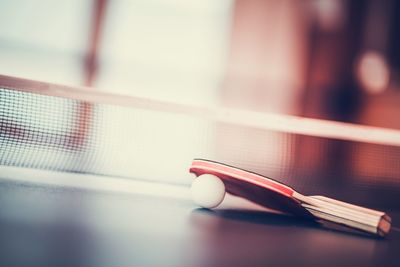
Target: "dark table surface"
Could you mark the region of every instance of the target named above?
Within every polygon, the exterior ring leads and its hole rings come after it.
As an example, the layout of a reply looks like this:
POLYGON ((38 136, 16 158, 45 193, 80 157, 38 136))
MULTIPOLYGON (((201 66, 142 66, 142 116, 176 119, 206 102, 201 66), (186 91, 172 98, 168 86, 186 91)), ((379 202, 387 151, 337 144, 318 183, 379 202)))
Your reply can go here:
POLYGON ((389 212, 393 219, 395 227, 386 239, 376 239, 363 235, 324 228, 286 216, 256 211, 226 210, 209 211, 196 208, 190 201, 142 195, 111 193, 58 186, 50 186, 6 180, 0 180, 0 266, 198 266, 336 266, 400 266, 400 232, 396 225, 400 218, 400 212, 389 212))

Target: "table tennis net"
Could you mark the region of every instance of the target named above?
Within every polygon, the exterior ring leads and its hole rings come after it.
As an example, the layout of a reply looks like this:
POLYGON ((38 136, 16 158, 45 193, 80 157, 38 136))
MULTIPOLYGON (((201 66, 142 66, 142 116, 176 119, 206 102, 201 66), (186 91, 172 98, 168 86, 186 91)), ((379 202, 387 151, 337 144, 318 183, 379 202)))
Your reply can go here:
POLYGON ((189 106, 171 103, 160 109, 160 102, 144 99, 137 101, 132 98, 99 93, 87 88, 75 88, 31 81, 4 76, 0 76, 0 165, 56 171, 83 173, 131 178, 178 184, 189 184, 191 180, 186 170, 193 158, 208 158, 250 170, 271 177, 309 193, 326 191, 330 195, 363 196, 385 195, 378 200, 387 204, 395 199, 399 201, 400 181, 398 174, 400 170, 400 147, 395 144, 382 144, 335 139, 267 129, 215 120, 211 115, 193 111, 189 106))

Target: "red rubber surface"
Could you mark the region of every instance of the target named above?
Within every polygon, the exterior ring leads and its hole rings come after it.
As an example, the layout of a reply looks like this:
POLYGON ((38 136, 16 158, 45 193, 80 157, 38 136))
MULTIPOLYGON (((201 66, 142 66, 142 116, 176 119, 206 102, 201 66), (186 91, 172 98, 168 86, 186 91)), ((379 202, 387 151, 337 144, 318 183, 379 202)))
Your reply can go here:
MULTIPOLYGON (((304 217, 313 217, 308 211, 301 206, 300 202, 293 197, 294 190, 288 186, 287 186, 267 177, 254 173, 220 163, 203 159, 194 159, 189 171, 197 176, 201 176, 203 174, 212 174, 217 176, 224 182, 227 192, 237 196, 242 197, 265 207, 304 217)), ((201 177, 196 178, 201 180, 201 177)))

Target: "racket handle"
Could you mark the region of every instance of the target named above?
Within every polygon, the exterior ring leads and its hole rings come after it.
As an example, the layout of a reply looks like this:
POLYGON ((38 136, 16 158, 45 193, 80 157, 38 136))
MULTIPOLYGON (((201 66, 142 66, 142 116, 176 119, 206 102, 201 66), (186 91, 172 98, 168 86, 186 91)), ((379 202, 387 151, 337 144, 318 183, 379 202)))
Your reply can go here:
POLYGON ((391 218, 386 213, 362 207, 322 196, 303 196, 302 205, 306 209, 317 218, 336 223, 364 231, 375 235, 384 236, 389 233, 391 226, 391 218))

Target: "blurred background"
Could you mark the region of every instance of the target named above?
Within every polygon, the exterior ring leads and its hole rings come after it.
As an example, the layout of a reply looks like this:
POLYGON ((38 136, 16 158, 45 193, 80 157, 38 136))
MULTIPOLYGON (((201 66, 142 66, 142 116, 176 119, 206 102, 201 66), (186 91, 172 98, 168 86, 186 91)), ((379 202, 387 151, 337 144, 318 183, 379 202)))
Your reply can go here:
MULTIPOLYGON (((166 0, 76 0, 62 1, 40 0, 1 0, 0 5, 0 74, 71 85, 88 86, 87 90, 96 90, 119 94, 147 97, 194 105, 212 105, 346 122, 400 130, 400 2, 395 0, 342 1, 338 0, 268 0, 210 0, 196 1, 166 0)), ((56 161, 53 154, 40 155, 36 146, 23 151, 10 149, 13 135, 8 122, 1 134, 4 149, 0 157, 2 164, 133 177, 182 184, 191 183, 185 174, 192 157, 208 157, 274 177, 308 193, 324 193, 360 203, 370 202, 377 206, 400 201, 400 147, 336 140, 275 132, 195 120, 189 118, 143 111, 135 112, 115 107, 99 107, 84 103, 62 103, 36 99, 32 102, 24 98, 27 104, 19 107, 9 105, 0 112, 4 119, 8 112, 30 114, 32 123, 43 123, 36 141, 57 149, 67 149, 68 153, 56 161), (54 146, 53 141, 42 142, 43 135, 53 137, 55 132, 66 132, 75 127, 74 142, 54 141, 62 146, 54 146), (80 146, 78 142, 86 142, 88 149, 73 158, 70 152, 80 146), (48 106, 37 111, 34 107, 37 103, 48 106), (151 167, 154 160, 160 163, 159 169, 151 167), (91 141, 78 141, 85 134, 91 141), (88 124, 94 117, 98 118, 96 123, 88 124), (126 145, 131 137, 134 144, 126 145), (68 110, 77 111, 71 115, 68 110)), ((2 93, 0 102, 5 108, 9 101, 6 93, 2 93)), ((29 122, 24 122, 27 130, 29 122)))

